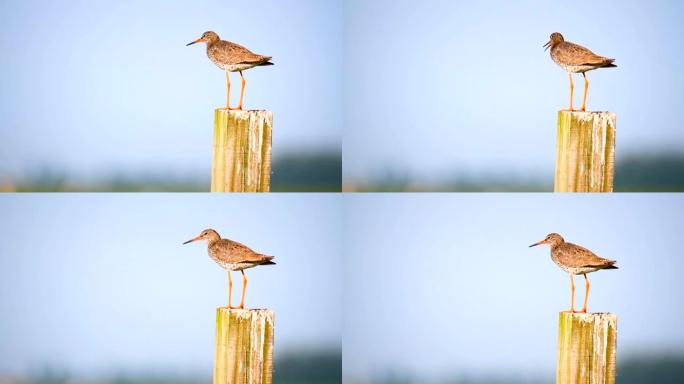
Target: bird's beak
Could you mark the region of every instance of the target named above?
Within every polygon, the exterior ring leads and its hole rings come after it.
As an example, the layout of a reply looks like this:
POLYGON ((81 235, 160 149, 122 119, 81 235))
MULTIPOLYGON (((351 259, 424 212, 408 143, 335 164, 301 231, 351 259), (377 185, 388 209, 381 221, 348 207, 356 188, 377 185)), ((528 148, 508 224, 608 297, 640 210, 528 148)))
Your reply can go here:
POLYGON ((187 241, 182 244, 184 245, 190 243, 194 241, 200 240, 201 236, 198 236, 194 238, 187 241))
POLYGON ((542 46, 546 49, 543 50, 546 51, 551 45, 551 41, 548 41, 547 43, 542 46))
POLYGON ((545 242, 545 240, 542 240, 529 246, 530 247, 532 247, 546 243, 545 242))
POLYGON ((201 37, 197 39, 185 45, 188 46, 189 46, 202 41, 202 38, 201 37))
POLYGON ((529 246, 529 248, 536 247, 537 245, 546 244, 546 239, 545 239, 541 241, 538 241, 535 243, 529 246))

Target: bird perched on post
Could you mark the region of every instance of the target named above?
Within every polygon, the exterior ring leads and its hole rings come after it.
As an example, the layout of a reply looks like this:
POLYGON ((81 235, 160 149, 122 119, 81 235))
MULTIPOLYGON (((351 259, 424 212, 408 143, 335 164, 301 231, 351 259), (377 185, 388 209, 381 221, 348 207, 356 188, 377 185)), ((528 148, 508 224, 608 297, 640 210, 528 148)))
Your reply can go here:
POLYGON ((594 69, 608 67, 618 67, 613 63, 615 59, 608 58, 594 54, 593 52, 584 47, 564 40, 563 36, 559 32, 555 32, 550 35, 550 40, 543 46, 545 50, 550 48, 550 55, 553 61, 567 71, 570 82, 570 102, 569 111, 574 111, 572 106, 574 86, 571 73, 582 73, 585 83, 583 101, 580 111, 585 111, 586 107, 586 100, 589 82, 586 76, 586 72, 594 69))
POLYGON ((225 71, 227 84, 227 96, 226 109, 233 109, 242 110, 244 90, 246 83, 242 71, 248 69, 258 66, 263 66, 272 65, 271 56, 265 56, 256 54, 242 46, 225 40, 221 40, 215 32, 211 31, 207 31, 199 38, 187 44, 187 46, 200 42, 205 42, 207 55, 212 62, 225 71), (239 72, 241 77, 241 83, 240 100, 238 105, 235 109, 230 107, 230 79, 229 72, 239 72))
POLYGON ((243 269, 251 268, 260 265, 272 265, 276 263, 271 260, 275 257, 265 255, 255 252, 243 244, 227 239, 222 239, 218 233, 212 229, 204 229, 198 236, 183 243, 187 244, 198 240, 202 240, 208 242, 208 254, 214 261, 227 271, 229 289, 228 292, 228 308, 235 309, 243 309, 247 280, 243 269), (237 271, 241 271, 243 278, 243 288, 240 305, 234 308, 231 303, 232 289, 232 281, 230 271, 237 271))
POLYGON ((559 267, 570 274, 571 290, 571 305, 570 312, 574 313, 574 296, 575 288, 573 275, 583 275, 585 279, 585 286, 586 290, 585 295, 584 304, 582 308, 579 312, 586 313, 590 284, 586 274, 603 269, 619 269, 614 265, 616 261, 605 259, 598 256, 589 250, 578 245, 566 242, 558 233, 551 233, 543 240, 529 246, 532 247, 542 244, 549 244, 551 247, 551 258, 559 267))

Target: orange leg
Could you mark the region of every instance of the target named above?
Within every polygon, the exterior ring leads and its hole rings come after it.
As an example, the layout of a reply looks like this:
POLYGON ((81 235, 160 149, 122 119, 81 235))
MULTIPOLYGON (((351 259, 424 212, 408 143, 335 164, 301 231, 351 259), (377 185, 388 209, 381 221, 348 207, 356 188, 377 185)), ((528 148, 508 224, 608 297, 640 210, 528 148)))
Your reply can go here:
POLYGON ((580 110, 584 112, 586 108, 586 102, 588 87, 589 83, 585 73, 583 71, 583 75, 585 83, 583 100, 582 106, 580 110))
POLYGON ((569 311, 572 313, 574 313, 575 312, 574 307, 574 298, 575 290, 574 279, 573 274, 570 274, 571 290, 571 307, 569 311))
POLYGON ((244 91, 246 83, 246 81, 242 73, 242 71, 239 71, 241 78, 241 85, 240 100, 238 105, 236 109, 241 110, 242 110, 243 102, 244 91))
POLYGON ((230 271, 227 271, 228 281, 228 307, 229 309, 233 308, 231 303, 232 289, 232 281, 230 273, 230 271))
POLYGON ((574 82, 573 84, 572 74, 569 72, 568 71, 568 75, 570 83, 570 104, 569 109, 566 110, 569 111, 574 111, 572 104, 573 102, 574 82))
POLYGON ((236 308, 243 309, 244 307, 245 292, 247 284, 247 279, 243 269, 241 271, 243 278, 243 287, 240 305, 236 308))
POLYGON ((226 109, 230 110, 231 109, 229 99, 230 101, 230 89, 231 87, 229 73, 226 69, 225 74, 226 74, 227 88, 227 92, 226 109))
POLYGON ((585 313, 587 312, 587 306, 588 298, 590 287, 590 283, 586 275, 587 274, 583 274, 585 278, 585 295, 584 304, 580 312, 585 313))

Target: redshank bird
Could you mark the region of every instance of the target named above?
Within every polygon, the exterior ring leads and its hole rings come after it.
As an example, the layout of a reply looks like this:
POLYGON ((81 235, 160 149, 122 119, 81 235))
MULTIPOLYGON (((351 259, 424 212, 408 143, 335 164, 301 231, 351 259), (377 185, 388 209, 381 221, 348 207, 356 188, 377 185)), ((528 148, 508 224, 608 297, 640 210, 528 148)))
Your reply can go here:
POLYGON ((587 48, 564 40, 563 36, 559 32, 555 32, 550 35, 550 40, 544 46, 545 50, 550 48, 550 55, 553 61, 567 71, 570 82, 570 102, 569 111, 574 111, 572 106, 574 86, 572 77, 572 73, 582 73, 585 85, 583 101, 581 111, 586 111, 586 99, 589 82, 586 76, 586 72, 594 69, 608 67, 617 67, 614 63, 614 59, 603 57, 595 54, 587 48))
POLYGON ((228 308, 235 309, 243 309, 247 280, 243 269, 251 268, 260 265, 272 265, 276 263, 271 260, 275 257, 265 255, 255 252, 248 247, 238 242, 227 239, 222 239, 218 233, 212 229, 204 229, 198 236, 183 243, 186 244, 199 240, 207 241, 208 245, 208 254, 214 261, 227 271, 229 291, 228 292, 228 308), (240 305, 234 308, 231 303, 232 289, 232 281, 230 271, 237 271, 241 271, 243 278, 243 288, 240 305))
POLYGON ((550 233, 545 239, 529 246, 532 247, 542 244, 550 244, 551 248, 551 258, 559 267, 570 274, 571 290, 571 305, 570 312, 576 312, 574 308, 574 296, 575 288, 573 275, 583 275, 585 279, 585 296, 583 308, 579 312, 586 313, 590 284, 586 274, 603 269, 619 269, 614 265, 616 261, 605 259, 598 256, 589 250, 580 246, 567 242, 558 233, 550 233))
POLYGON ((187 46, 200 42, 205 42, 207 55, 212 62, 225 71, 227 84, 227 96, 226 109, 234 109, 241 110, 243 105, 243 99, 246 82, 244 77, 242 71, 258 66, 263 66, 272 65, 271 56, 265 56, 256 54, 244 47, 235 43, 223 40, 213 31, 207 31, 199 38, 187 44, 187 46), (230 79, 229 72, 239 72, 241 77, 241 83, 240 100, 238 105, 235 109, 230 107, 230 79))

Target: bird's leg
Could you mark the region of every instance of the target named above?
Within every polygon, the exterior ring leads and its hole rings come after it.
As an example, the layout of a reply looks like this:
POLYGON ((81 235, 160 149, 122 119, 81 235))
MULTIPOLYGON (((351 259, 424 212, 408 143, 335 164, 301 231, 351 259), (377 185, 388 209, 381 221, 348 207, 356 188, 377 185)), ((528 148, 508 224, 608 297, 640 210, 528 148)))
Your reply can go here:
POLYGON ((233 308, 231 303, 232 289, 232 281, 229 269, 227 272, 228 282, 228 308, 231 309, 233 308))
POLYGON ((246 291, 247 281, 246 276, 244 272, 244 270, 241 270, 243 278, 243 287, 240 305, 237 308, 243 309, 244 307, 245 289, 246 291))
POLYGON ((243 102, 244 88, 245 90, 246 81, 243 75, 242 71, 239 71, 241 78, 241 85, 240 100, 238 105, 236 109, 241 110, 242 110, 243 102))
POLYGON ((226 109, 229 110, 231 109, 229 99, 230 101, 230 90, 231 86, 230 82, 229 71, 227 70, 225 70, 227 85, 227 92, 226 109))
POLYGON ((572 77, 572 75, 569 71, 568 74, 568 75, 570 83, 570 104, 569 109, 566 110, 571 112, 574 111, 573 106, 572 108, 573 99, 574 85, 572 77))
POLYGON ((571 305, 570 312, 573 313, 575 312, 574 307, 574 297, 575 291, 574 278, 572 273, 570 274, 571 290, 571 305))
POLYGON ((585 111, 586 107, 586 102, 588 87, 589 83, 585 72, 583 72, 584 82, 585 82, 584 91, 583 102, 580 110, 583 112, 585 111))
POLYGON ((586 275, 587 274, 583 274, 585 278, 585 295, 584 304, 580 312, 585 313, 587 312, 587 306, 588 298, 590 287, 590 283, 586 275))

